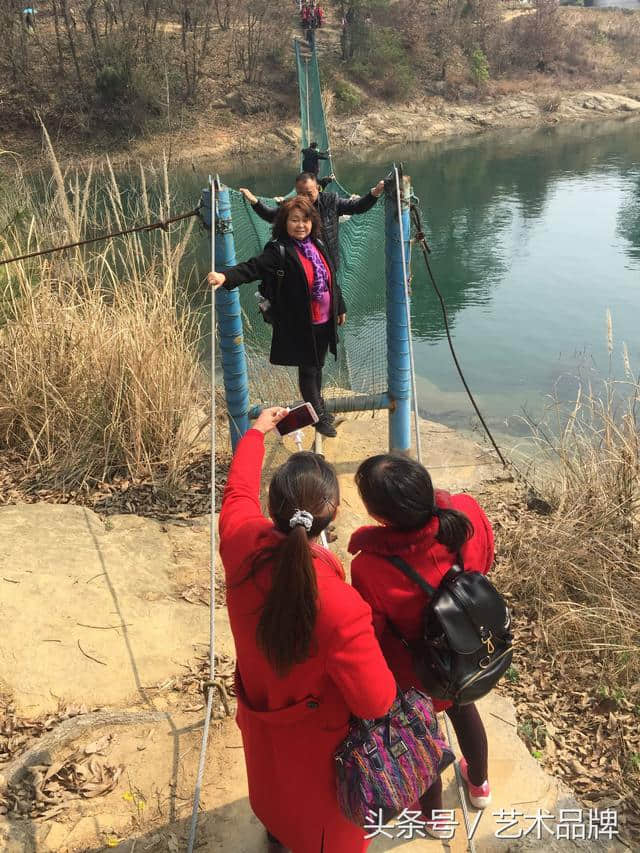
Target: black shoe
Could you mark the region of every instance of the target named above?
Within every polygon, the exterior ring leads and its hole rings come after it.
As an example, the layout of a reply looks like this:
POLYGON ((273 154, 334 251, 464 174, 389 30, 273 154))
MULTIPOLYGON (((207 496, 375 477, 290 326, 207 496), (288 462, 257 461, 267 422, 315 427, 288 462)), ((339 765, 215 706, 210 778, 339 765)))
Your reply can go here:
POLYGON ((332 414, 326 411, 324 398, 321 401, 321 412, 318 412, 320 419, 326 419, 329 423, 333 424, 335 421, 335 416, 332 414))
POLYGON ((328 437, 337 437, 337 431, 326 415, 323 415, 315 425, 316 431, 322 435, 328 437))

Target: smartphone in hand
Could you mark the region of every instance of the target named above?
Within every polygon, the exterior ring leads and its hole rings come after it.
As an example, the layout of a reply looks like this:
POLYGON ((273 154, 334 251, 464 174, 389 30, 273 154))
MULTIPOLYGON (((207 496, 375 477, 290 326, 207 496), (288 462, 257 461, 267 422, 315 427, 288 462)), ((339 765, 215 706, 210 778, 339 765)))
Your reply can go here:
POLYGON ((319 419, 311 403, 307 402, 294 408, 280 421, 276 424, 276 428, 282 436, 286 435, 294 431, 317 423, 319 419))

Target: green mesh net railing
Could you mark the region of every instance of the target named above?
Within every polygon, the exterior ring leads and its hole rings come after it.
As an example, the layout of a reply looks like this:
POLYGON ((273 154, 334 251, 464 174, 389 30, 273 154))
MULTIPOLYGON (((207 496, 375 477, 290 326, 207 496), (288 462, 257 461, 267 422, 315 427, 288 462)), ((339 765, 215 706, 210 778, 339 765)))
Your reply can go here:
MULTIPOLYGON (((316 51, 310 50, 307 46, 296 39, 294 45, 299 87, 302 149, 308 147, 311 141, 316 141, 320 150, 325 152, 330 146, 329 138, 326 125, 319 70, 316 51)), ((321 177, 328 176, 331 172, 331 161, 321 159, 319 173, 321 177)))
MULTIPOLYGON (((385 267, 385 202, 382 197, 373 208, 364 214, 340 218, 340 260, 339 279, 347 307, 347 321, 340 331, 341 345, 337 363, 329 356, 326 363, 325 387, 327 395, 339 395, 346 390, 363 394, 377 394, 387 390, 386 353, 385 267)), ((240 288, 252 402, 266 402, 296 396, 296 370, 289 370, 291 394, 282 393, 284 368, 273 368, 267 365, 271 330, 262 320, 255 297, 257 285, 240 288)), ((330 147, 325 117, 316 53, 295 40, 295 48, 299 87, 302 134, 302 148, 314 139, 322 151, 330 147)), ((271 237, 271 226, 256 216, 240 192, 230 190, 234 236, 237 260, 245 260, 260 252, 271 237)), ((351 194, 335 180, 326 190, 347 197, 351 194)), ((331 163, 321 160, 321 175, 330 173, 331 163)), ((266 205, 275 205, 273 199, 261 198, 266 205)))

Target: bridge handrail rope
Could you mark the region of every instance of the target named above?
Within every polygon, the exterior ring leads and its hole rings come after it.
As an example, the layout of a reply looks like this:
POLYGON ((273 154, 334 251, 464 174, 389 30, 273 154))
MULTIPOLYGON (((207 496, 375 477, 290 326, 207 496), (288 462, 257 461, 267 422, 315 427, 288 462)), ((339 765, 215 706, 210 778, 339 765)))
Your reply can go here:
MULTIPOLYGON (((197 830, 198 814, 205 767, 210 721, 212 717, 214 689, 217 685, 215 681, 215 573, 216 551, 215 508, 216 459, 215 454, 216 424, 216 395, 212 386, 211 403, 211 516, 210 539, 210 594, 209 617, 209 679, 204 685, 206 692, 206 708, 201 746, 187 850, 187 853, 193 853, 197 830)), ((208 176, 211 210, 211 242, 210 271, 215 272, 216 196, 217 182, 208 176)), ((211 320, 212 338, 215 334, 215 292, 211 291, 211 320)), ((215 341, 212 339, 211 354, 211 383, 215 383, 215 341)))
MULTIPOLYGON (((416 454, 418 462, 422 465, 422 452, 419 426, 417 388, 416 383, 412 336, 411 331, 411 312, 409 286, 406 263, 405 242, 404 228, 402 218, 402 203, 399 170, 394 163, 394 171, 398 218, 402 250, 405 305, 407 321, 411 379, 414 415, 414 423, 416 442, 416 454)), ((475 853, 475 845, 471 833, 471 827, 466 802, 463 784, 458 762, 454 762, 454 767, 457 789, 464 819, 468 848, 471 853, 475 853)), ((451 748, 452 745, 452 734, 448 718, 445 711, 444 716, 447 739, 451 748)))
POLYGON ((307 119, 307 146, 310 145, 311 140, 310 139, 311 132, 310 131, 310 109, 309 86, 309 60, 308 56, 305 60, 305 65, 306 97, 307 119))
POLYGON ((141 225, 71 243, 32 252, 6 259, 0 259, 0 266, 6 265, 24 260, 99 242, 134 233, 147 232, 160 229, 168 232, 168 226, 189 218, 200 215, 200 204, 194 210, 163 220, 148 224, 141 225))

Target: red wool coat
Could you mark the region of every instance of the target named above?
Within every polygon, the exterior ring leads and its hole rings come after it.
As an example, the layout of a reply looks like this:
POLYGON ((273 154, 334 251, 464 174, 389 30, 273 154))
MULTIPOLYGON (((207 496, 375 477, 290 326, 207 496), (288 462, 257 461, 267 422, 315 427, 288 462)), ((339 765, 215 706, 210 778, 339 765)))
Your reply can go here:
MULTIPOLYGON (((388 622, 392 623, 403 636, 410 640, 417 639, 421 636, 423 612, 429 597, 386 559, 386 555, 400 557, 420 573, 431 586, 436 587, 455 561, 455 555, 435 540, 440 523, 435 516, 422 528, 416 531, 401 531, 382 526, 361 527, 352 535, 348 548, 350 553, 357 554, 351 565, 352 584, 372 607, 374 624, 385 658, 402 689, 419 685, 409 651, 389 628, 388 622)), ((451 495, 443 491, 436 491, 436 502, 439 507, 456 509, 467 515, 474 528, 473 536, 462 546, 461 553, 465 569, 488 573, 494 558, 494 540, 491 526, 484 512, 472 497, 462 494, 451 495)), ((451 703, 434 700, 434 706, 437 711, 450 707, 451 703)))
POLYGON ((269 564, 254 577, 243 582, 255 554, 283 537, 261 513, 259 493, 264 447, 262 432, 250 430, 238 445, 229 474, 220 515, 220 552, 225 571, 228 611, 237 654, 238 724, 242 732, 251 806, 258 818, 292 853, 360 853, 367 848, 363 830, 344 819, 337 803, 333 753, 347 734, 350 714, 368 718, 385 715, 396 695, 396 683, 385 662, 373 630, 371 609, 345 580, 341 564, 328 550, 313 545, 314 561, 318 587, 318 612, 312 657, 293 667, 285 677, 279 677, 255 643, 260 612, 272 579, 269 564))

